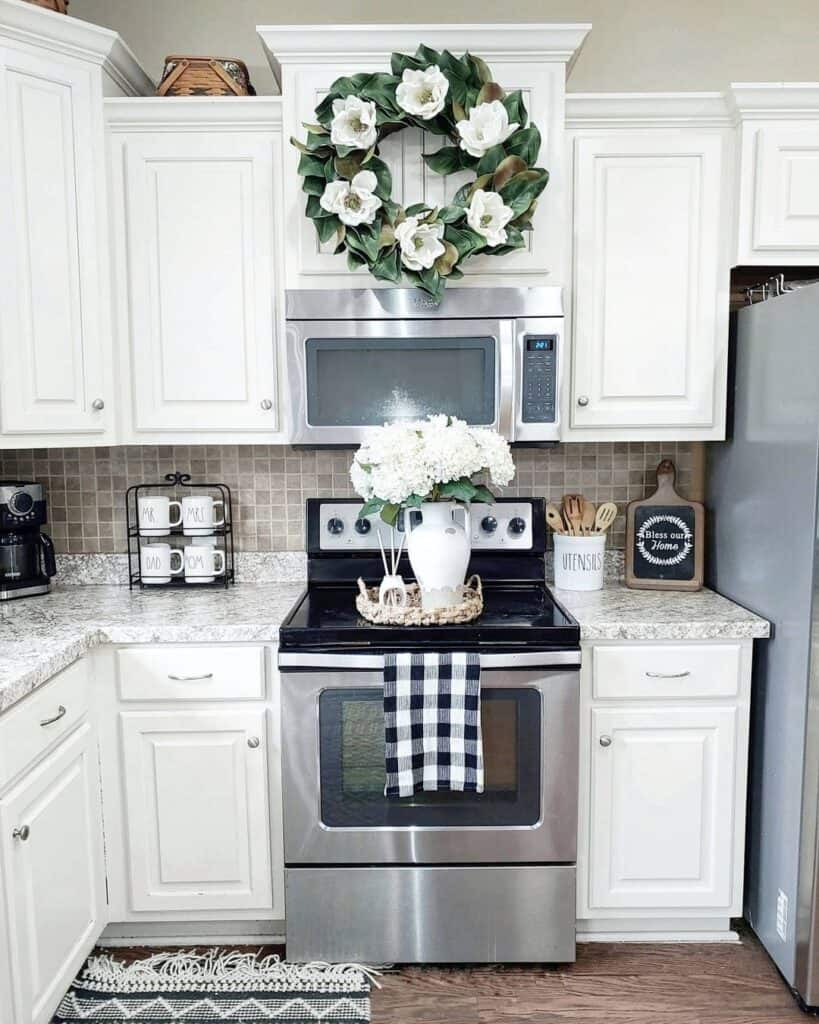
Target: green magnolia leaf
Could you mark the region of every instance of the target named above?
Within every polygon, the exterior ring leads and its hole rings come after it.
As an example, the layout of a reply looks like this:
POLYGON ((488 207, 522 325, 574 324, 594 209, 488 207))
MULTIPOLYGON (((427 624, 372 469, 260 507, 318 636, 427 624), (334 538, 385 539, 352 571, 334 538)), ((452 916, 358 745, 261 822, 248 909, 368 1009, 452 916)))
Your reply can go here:
POLYGON ((324 177, 326 163, 309 152, 301 154, 297 169, 297 173, 303 176, 315 176, 324 177))
POLYGON ((418 287, 429 294, 435 299, 439 301, 442 297, 445 286, 445 281, 434 268, 418 271, 418 287))
POLYGON ((361 150, 350 153, 345 156, 337 156, 333 162, 335 170, 339 177, 349 181, 361 170, 361 165, 363 153, 361 150))
POLYGON ((449 146, 443 148, 432 154, 424 154, 423 158, 426 164, 436 173, 442 175, 452 174, 461 169, 460 148, 453 146, 449 146))
POLYGON ((541 169, 532 169, 515 174, 504 186, 500 192, 505 204, 511 208, 517 216, 524 213, 545 188, 548 181, 548 175, 541 169))
POLYGON ((466 111, 462 104, 454 100, 453 101, 452 105, 453 115, 456 123, 463 120, 466 120, 468 116, 466 111))
POLYGON ((385 502, 381 509, 381 517, 383 521, 389 525, 394 527, 397 521, 400 510, 400 505, 385 502))
POLYGON ((445 240, 453 244, 459 253, 461 262, 467 257, 477 250, 484 247, 485 243, 484 237, 466 226, 458 227, 446 225, 444 235, 445 240))
POLYGON ((502 102, 507 112, 510 124, 517 123, 520 128, 525 128, 528 116, 527 112, 520 89, 516 91, 504 97, 502 102))
POLYGON ((464 275, 457 266, 451 271, 447 280, 450 281, 457 280, 461 280, 464 276, 464 275))
POLYGON ((348 269, 352 272, 357 272, 361 267, 365 265, 365 260, 348 248, 347 253, 347 263, 348 269))
POLYGON ((466 119, 469 104, 470 90, 466 80, 454 77, 449 78, 450 86, 447 94, 452 102, 456 121, 466 119), (455 114, 455 105, 457 104, 459 111, 455 114))
POLYGON ((429 207, 424 203, 416 203, 406 208, 406 216, 416 216, 427 211, 429 207))
POLYGON ((478 177, 472 182, 468 183, 458 190, 453 199, 454 204, 464 207, 468 206, 472 196, 478 189, 487 188, 491 183, 493 178, 493 174, 485 174, 478 177))
POLYGON ((472 66, 480 82, 484 84, 491 81, 491 73, 486 63, 481 58, 471 54, 467 54, 467 59, 472 66))
POLYGON ((473 500, 476 501, 486 503, 493 503, 495 500, 495 495, 484 485, 479 484, 475 486, 475 494, 473 500))
POLYGON ((306 212, 307 216, 314 220, 327 219, 334 215, 330 212, 325 210, 320 206, 318 197, 314 195, 308 195, 306 206, 306 212))
POLYGON ((324 177, 319 178, 310 176, 304 178, 302 185, 302 191, 308 194, 320 197, 324 192, 327 183, 324 177))
POLYGON ((326 157, 330 155, 332 151, 328 143, 328 139, 326 135, 320 135, 312 132, 308 132, 306 141, 307 149, 314 154, 319 154, 326 157))
POLYGON ((367 262, 372 263, 377 259, 379 248, 379 239, 380 229, 373 225, 360 225, 356 227, 348 227, 346 238, 347 247, 365 258, 367 262))
POLYGON ((394 249, 381 255, 371 267, 371 272, 377 279, 391 282, 396 284, 400 282, 401 276, 400 257, 397 249, 394 249))
POLYGON ((483 84, 477 96, 476 105, 492 102, 496 100, 501 100, 505 97, 505 92, 499 84, 492 81, 483 84))
POLYGON ((526 211, 512 221, 511 224, 523 230, 531 230, 532 226, 532 219, 537 208, 538 203, 535 199, 530 205, 526 211))
POLYGON ((500 162, 495 170, 492 181, 492 186, 493 190, 498 191, 515 175, 527 170, 527 166, 520 156, 510 155, 500 162))
POLYGON ((520 156, 530 167, 536 164, 541 144, 541 136, 537 126, 531 125, 525 128, 520 128, 506 141, 505 146, 508 153, 520 156))
POLYGON ((444 207, 438 211, 437 220, 445 224, 449 224, 454 223, 464 217, 464 209, 456 205, 450 205, 444 207))
POLYGON ((395 234, 393 226, 388 223, 385 223, 381 225, 378 241, 379 249, 392 248, 395 244, 395 234))
POLYGON ((467 62, 454 56, 449 50, 443 50, 439 56, 437 63, 450 80, 454 78, 461 81, 466 82, 470 75, 470 68, 467 62))
POLYGON ((506 156, 506 152, 503 145, 496 145, 489 149, 480 159, 477 165, 476 172, 479 177, 485 175, 492 175, 506 156))
POLYGON ((329 242, 337 232, 342 225, 337 216, 329 215, 321 219, 315 219, 314 222, 319 239, 323 243, 329 242))
POLYGON ((391 68, 392 74, 400 79, 405 69, 422 70, 427 66, 427 62, 410 56, 394 52, 391 56, 391 68))
POLYGON ((416 50, 415 58, 425 66, 436 65, 440 65, 441 56, 439 52, 421 43, 416 50))
POLYGON ((293 146, 303 154, 312 155, 311 150, 303 143, 299 140, 292 136, 290 138, 290 144, 293 146))
POLYGON ((391 225, 396 226, 399 222, 398 218, 402 210, 400 205, 389 199, 384 199, 382 203, 382 209, 387 220, 391 225))
POLYGON ((377 181, 375 192, 382 200, 388 200, 391 194, 392 188, 392 178, 390 170, 387 164, 379 158, 374 156, 369 161, 366 169, 375 174, 377 181))
POLYGON ((419 224, 431 224, 437 219, 438 209, 439 208, 435 207, 419 218, 419 224))
POLYGON ((384 504, 384 500, 377 497, 374 497, 365 502, 359 513, 359 518, 364 518, 370 515, 380 512, 384 504))
POLYGON ((302 122, 302 126, 310 132, 316 134, 327 134, 328 130, 323 124, 313 124, 306 122, 302 122))

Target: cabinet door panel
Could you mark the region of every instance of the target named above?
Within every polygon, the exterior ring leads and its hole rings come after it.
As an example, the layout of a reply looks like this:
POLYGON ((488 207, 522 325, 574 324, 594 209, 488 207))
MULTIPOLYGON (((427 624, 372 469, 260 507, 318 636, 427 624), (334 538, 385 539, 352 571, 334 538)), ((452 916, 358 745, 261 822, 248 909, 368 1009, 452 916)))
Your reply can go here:
POLYGON ((14 995, 20 1024, 39 1024, 49 1020, 56 1004, 105 925, 104 867, 102 853, 102 830, 96 748, 91 727, 86 723, 0 802, 2 829, 1 855, 6 868, 6 895, 11 911, 10 926, 13 972, 18 987, 14 995), (27 839, 13 838, 12 831, 27 826, 30 831, 27 839))
POLYGON ((597 708, 592 711, 590 847, 591 852, 589 890, 591 908, 729 908, 732 901, 733 817, 732 812, 735 784, 736 708, 658 708, 627 710, 597 708), (601 745, 600 738, 610 738, 610 745, 601 745))
POLYGON ((716 368, 722 364, 722 328, 727 328, 727 304, 723 316, 718 310, 724 239, 720 228, 721 136, 680 134, 575 138, 574 252, 574 359, 572 389, 572 425, 576 428, 711 428, 717 421, 716 368))
POLYGON ((763 252, 771 250, 819 252, 819 128, 806 126, 802 128, 764 127, 756 135, 756 186, 754 200, 754 249, 763 252))
POLYGON ((98 248, 105 242, 102 132, 95 110, 102 104, 97 70, 77 62, 0 49, 0 184, 0 214, 4 243, 0 259, 0 352, 4 371, 0 377, 0 420, 3 432, 24 434, 105 432, 111 413, 91 407, 96 398, 107 398, 102 353, 103 324, 107 323, 108 288, 100 276, 101 256, 98 248))
POLYGON ((272 902, 265 727, 264 712, 123 712, 120 717, 123 741, 123 775, 126 795, 132 910, 207 910, 269 908, 272 902), (257 748, 247 745, 251 736, 260 738, 257 748))
POLYGON ((130 356, 133 372, 134 427, 137 431, 166 430, 196 431, 277 429, 273 255, 274 179, 278 172, 279 137, 249 133, 159 133, 130 137, 124 147, 129 288, 130 356))

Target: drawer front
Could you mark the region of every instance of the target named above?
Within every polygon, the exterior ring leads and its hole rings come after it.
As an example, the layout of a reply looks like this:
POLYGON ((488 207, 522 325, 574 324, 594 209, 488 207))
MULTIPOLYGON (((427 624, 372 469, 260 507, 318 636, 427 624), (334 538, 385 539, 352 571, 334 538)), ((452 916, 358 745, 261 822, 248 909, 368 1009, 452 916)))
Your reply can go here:
POLYGON ((17 776, 75 726, 87 713, 90 697, 90 688, 87 662, 81 661, 73 664, 0 717, 0 789, 17 776))
POLYGON ((673 699, 734 697, 739 693, 741 649, 739 644, 714 645, 681 644, 677 646, 648 645, 636 647, 622 646, 595 646, 593 650, 593 692, 596 699, 673 699))
POLYGON ((229 646, 170 646, 166 647, 137 647, 117 651, 120 700, 125 701, 179 701, 256 700, 265 699, 264 648, 260 646, 247 647, 229 646))

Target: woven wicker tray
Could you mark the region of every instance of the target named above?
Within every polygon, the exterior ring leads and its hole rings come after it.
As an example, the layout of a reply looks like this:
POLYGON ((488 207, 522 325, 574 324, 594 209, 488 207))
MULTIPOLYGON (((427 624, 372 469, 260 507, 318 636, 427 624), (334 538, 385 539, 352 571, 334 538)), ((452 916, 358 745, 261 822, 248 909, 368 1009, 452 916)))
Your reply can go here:
POLYGON ((424 626, 471 622, 479 617, 483 610, 482 584, 479 575, 472 575, 463 586, 463 602, 458 605, 428 611, 422 610, 420 589, 417 584, 410 584, 406 587, 407 597, 407 604, 403 607, 380 605, 378 600, 379 588, 367 588, 363 580, 358 578, 359 593, 356 597, 356 608, 361 616, 375 624, 383 625, 424 626))

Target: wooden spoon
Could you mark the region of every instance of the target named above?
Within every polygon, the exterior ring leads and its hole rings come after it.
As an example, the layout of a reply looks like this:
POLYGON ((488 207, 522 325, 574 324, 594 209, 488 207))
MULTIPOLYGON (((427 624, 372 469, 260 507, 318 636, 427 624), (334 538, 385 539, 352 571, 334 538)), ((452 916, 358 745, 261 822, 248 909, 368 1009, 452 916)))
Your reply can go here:
POLYGON ((555 504, 549 503, 546 508, 546 519, 547 523, 555 533, 566 534, 566 526, 560 511, 555 504))
POLYGON ((618 510, 616 504, 612 502, 605 502, 598 507, 595 518, 593 528, 595 533, 603 533, 612 525, 618 514, 618 510))
POLYGON ((576 536, 582 535, 582 519, 581 496, 577 495, 566 495, 564 498, 564 513, 571 526, 571 533, 576 536))
POLYGON ((596 516, 596 507, 594 503, 587 500, 581 496, 580 498, 581 510, 581 517, 582 531, 584 535, 589 535, 593 532, 596 516))

